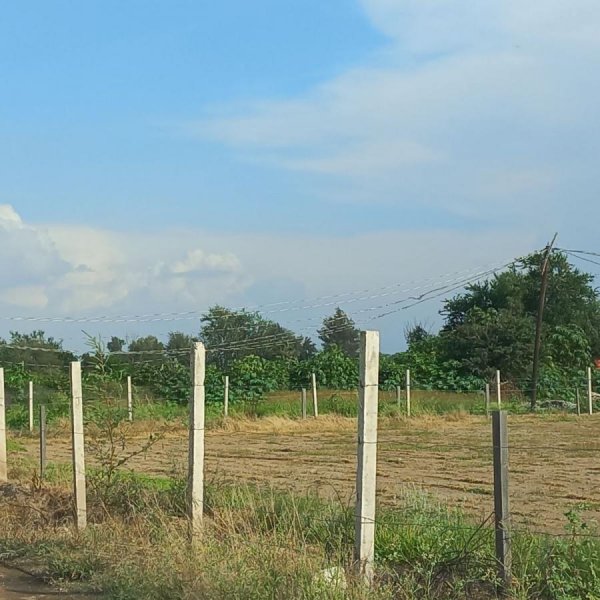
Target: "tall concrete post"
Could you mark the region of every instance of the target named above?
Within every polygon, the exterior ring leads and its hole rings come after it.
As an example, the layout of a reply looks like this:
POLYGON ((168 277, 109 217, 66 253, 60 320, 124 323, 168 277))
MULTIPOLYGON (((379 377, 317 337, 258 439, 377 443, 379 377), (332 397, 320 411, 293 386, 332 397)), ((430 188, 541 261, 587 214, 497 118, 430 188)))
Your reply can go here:
POLYGON ((379 333, 375 331, 366 331, 361 333, 360 344, 360 371, 358 417, 358 461, 356 491, 355 532, 355 562, 358 574, 368 585, 372 584, 374 571, 375 513, 376 489, 378 396, 379 356, 379 333))
POLYGON ((72 453, 76 527, 80 531, 86 528, 87 524, 86 481, 84 450, 83 398, 82 395, 81 366, 81 362, 71 362, 70 368, 71 390, 71 413, 72 453))
POLYGON ((205 347, 203 343, 195 342, 193 349, 191 363, 193 387, 190 403, 189 432, 188 502, 189 531, 192 542, 198 539, 201 532, 203 517, 204 495, 204 464, 205 442, 205 347))

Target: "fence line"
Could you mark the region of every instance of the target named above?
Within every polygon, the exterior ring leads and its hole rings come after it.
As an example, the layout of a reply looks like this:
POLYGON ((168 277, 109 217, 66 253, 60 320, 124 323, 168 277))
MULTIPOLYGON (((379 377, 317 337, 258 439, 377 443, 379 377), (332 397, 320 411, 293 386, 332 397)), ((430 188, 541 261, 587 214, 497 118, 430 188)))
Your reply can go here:
MULTIPOLYGON (((361 347, 358 410, 358 437, 356 485, 355 532, 355 559, 361 576, 369 584, 373 579, 375 526, 389 526, 388 522, 377 519, 375 513, 375 498, 378 451, 412 447, 416 449, 451 449, 492 451, 494 468, 494 507, 497 562, 504 593, 511 588, 511 531, 508 480, 508 431, 506 411, 493 411, 491 444, 411 443, 400 439, 390 443, 378 441, 377 420, 379 397, 379 333, 371 331, 361 333, 361 347)), ((188 515, 192 540, 200 540, 204 505, 205 403, 206 349, 202 343, 195 343, 192 354, 193 385, 190 401, 188 487, 188 515)), ((81 530, 87 525, 87 510, 85 492, 85 474, 82 383, 80 362, 72 362, 70 366, 71 383, 72 438, 75 515, 76 527, 81 530)), ((0 480, 2 480, 2 464, 6 471, 6 459, 2 462, 2 436, 5 432, 4 417, 4 371, 0 367, 0 480)), ((43 476, 45 461, 45 405, 40 405, 40 470, 43 476)), ((511 445, 510 450, 561 450, 561 445, 517 445, 511 445)), ((600 448, 587 445, 567 445, 564 450, 599 452, 600 448)), ((315 416, 318 416, 316 374, 312 373, 312 385, 315 416)), ((409 370, 406 375, 407 411, 410 416, 411 380, 409 370)), ((486 413, 490 407, 490 392, 488 383, 484 395, 486 413)), ((306 389, 302 388, 302 415, 306 418, 306 389)), ((131 417, 131 375, 128 379, 128 409, 131 417)), ((498 407, 501 405, 500 371, 497 377, 498 407)), ((600 538, 597 534, 570 534, 564 536, 600 538)), ((228 399, 229 377, 225 381, 225 407, 228 399)), ((588 369, 588 390, 591 395, 591 369, 588 369)), ((227 434, 248 436, 252 433, 240 431, 227 434)), ((476 526, 464 526, 471 532, 476 526)))

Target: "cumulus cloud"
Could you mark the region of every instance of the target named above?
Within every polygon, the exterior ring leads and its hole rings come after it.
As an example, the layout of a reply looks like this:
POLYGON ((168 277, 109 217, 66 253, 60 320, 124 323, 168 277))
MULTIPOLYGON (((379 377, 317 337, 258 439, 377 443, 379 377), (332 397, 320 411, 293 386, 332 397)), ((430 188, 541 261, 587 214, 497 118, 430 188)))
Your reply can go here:
POLYGON ((3 287, 0 293, 0 303, 25 309, 42 309, 46 313, 73 315, 138 307, 142 310, 167 304, 173 309, 212 302, 236 291, 243 280, 239 259, 230 252, 207 252, 197 247, 198 239, 178 240, 176 235, 164 233, 141 235, 100 230, 84 226, 65 226, 55 225, 37 226, 25 224, 11 205, 0 205, 0 243, 3 249, 0 259, 0 267, 3 273, 3 287))
MULTIPOLYGON (((377 313, 367 308, 392 302, 415 285, 428 285, 424 280, 438 281, 441 275, 499 264, 533 249, 539 242, 531 232, 498 230, 472 234, 439 230, 393 231, 338 237, 325 235, 218 233, 193 229, 119 232, 82 226, 24 224, 10 207, 0 205, 0 215, 9 215, 0 227, 0 245, 12 238, 15 261, 22 254, 35 269, 28 269, 26 285, 23 276, 7 271, 0 292, 0 309, 4 318, 0 324, 0 336, 10 328, 9 316, 70 317, 136 315, 160 312, 203 311, 215 302, 233 307, 272 304, 263 312, 302 333, 314 334, 321 319, 340 303, 363 325, 377 313), (373 292, 345 295, 347 291, 368 289, 373 292), (323 295, 335 297, 319 302, 310 300, 323 295), (381 297, 376 290, 393 284, 381 297), (37 269, 40 264, 47 264, 49 272, 37 269)), ((92 325, 107 335, 138 336, 151 332, 161 336, 174 329, 199 330, 198 315, 190 320, 151 323, 92 325)), ((423 316, 430 320, 438 308, 436 302, 370 325, 382 328, 390 349, 402 338, 403 323, 423 316)), ((42 327, 55 336, 81 341, 81 324, 42 323, 42 327)))
POLYGON ((600 100, 600 82, 592 75, 600 69, 600 4, 594 0, 543 0, 494 2, 490 0, 361 0, 367 18, 389 38, 388 46, 355 67, 296 96, 285 100, 260 99, 240 109, 238 105, 185 125, 191 134, 229 146, 243 159, 260 160, 279 168, 305 172, 323 185, 324 197, 336 196, 349 201, 394 203, 432 207, 474 219, 529 219, 544 209, 539 226, 546 231, 573 218, 572 204, 566 209, 564 199, 578 190, 574 202, 600 216, 592 199, 600 181, 593 160, 600 150, 600 132, 595 112, 600 100))
MULTIPOLYGON (((69 269, 68 263, 64 261, 51 239, 46 232, 24 224, 20 217, 10 205, 0 205, 0 242, 2 250, 0 254, 0 268, 5 286, 14 287, 22 291, 12 293, 5 288, 4 295, 12 304, 17 297, 23 297, 23 290, 27 290, 30 286, 50 282, 56 278, 64 275, 69 269)), ((37 295, 38 299, 35 304, 43 303, 42 297, 37 295)))

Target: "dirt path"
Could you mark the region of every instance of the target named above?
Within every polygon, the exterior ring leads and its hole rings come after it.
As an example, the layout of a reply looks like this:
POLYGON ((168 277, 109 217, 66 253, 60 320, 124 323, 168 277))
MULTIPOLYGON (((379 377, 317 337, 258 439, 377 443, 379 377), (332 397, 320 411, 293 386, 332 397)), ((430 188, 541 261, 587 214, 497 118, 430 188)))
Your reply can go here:
POLYGON ((34 578, 18 570, 5 568, 0 566, 0 600, 81 600, 85 596, 66 594, 39 582, 34 578))
MULTIPOLYGON (((521 526, 527 525, 536 530, 558 533, 564 531, 566 511, 580 504, 585 518, 600 519, 600 416, 582 417, 511 416, 509 421, 511 492, 511 505, 514 523, 521 526)), ((408 423, 384 421, 381 425, 378 450, 378 499, 381 504, 394 505, 406 490, 415 487, 431 493, 453 507, 461 507, 478 518, 488 517, 493 510, 492 481, 491 425, 483 418, 469 417, 458 420, 416 419, 408 423)), ((255 431, 208 431, 206 445, 207 476, 214 481, 237 481, 269 483, 278 488, 303 492, 309 490, 350 502, 354 488, 356 445, 355 423, 350 420, 328 423, 309 420, 267 430, 267 424, 258 422, 255 431)), ((161 441, 146 454, 136 458, 128 465, 135 470, 151 474, 166 475, 185 471, 187 456, 187 434, 184 430, 161 441)), ((70 454, 68 439, 54 438, 48 441, 48 460, 58 462, 68 462, 70 454)), ((27 449, 32 458, 38 453, 32 442, 27 449)))

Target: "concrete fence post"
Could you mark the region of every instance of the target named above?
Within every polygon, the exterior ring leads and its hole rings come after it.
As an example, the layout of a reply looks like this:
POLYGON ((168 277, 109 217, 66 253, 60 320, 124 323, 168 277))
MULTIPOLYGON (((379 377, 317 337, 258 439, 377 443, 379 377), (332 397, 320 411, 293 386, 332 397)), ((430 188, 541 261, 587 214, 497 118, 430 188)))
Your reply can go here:
POLYGON ((29 381, 28 403, 29 423, 29 430, 31 434, 34 429, 34 425, 33 402, 34 396, 33 385, 33 381, 29 381))
POLYGON ((490 404, 491 400, 490 385, 489 383, 486 383, 485 390, 485 407, 486 417, 489 418, 490 416, 490 404))
POLYGON ((496 382, 497 404, 497 410, 501 410, 502 399, 501 382, 501 374, 500 370, 496 370, 496 382))
POLYGON ((40 466, 40 480, 43 481, 45 477, 46 461, 46 405, 40 405, 39 410, 39 428, 40 436, 39 440, 40 444, 39 450, 40 466))
POLYGON ((6 431, 5 404, 5 392, 4 369, 0 367, 0 482, 5 482, 8 480, 7 473, 7 454, 6 431))
POLYGON ((224 417, 226 418, 228 417, 229 399, 229 377, 230 376, 226 375, 224 381, 224 417))
POLYGON ((127 380, 127 399, 128 417, 128 421, 131 422, 133 421, 133 396, 132 381, 132 377, 128 375, 127 380))
POLYGON ((360 371, 358 413, 358 460, 356 492, 355 531, 355 558, 358 576, 368 585, 372 584, 374 571, 375 518, 377 449, 378 388, 379 368, 379 333, 375 331, 363 331, 360 338, 360 371))
POLYGON ((83 400, 82 393, 81 370, 81 362, 71 362, 70 369, 71 391, 71 413, 72 451, 73 473, 75 504, 75 520, 77 529, 81 531, 87 527, 86 482, 84 448, 83 400))
POLYGON ((307 392, 305 388, 302 388, 301 393, 301 404, 302 418, 304 421, 307 417, 307 392))
POLYGON ((501 582, 501 593, 509 595, 512 583, 512 556, 510 524, 509 481, 508 458, 508 438, 507 415, 506 411, 493 411, 492 418, 494 478, 495 547, 499 578, 501 582))
POLYGON ((318 408, 318 400, 317 389, 316 374, 312 372, 312 386, 313 408, 313 414, 316 419, 319 415, 318 408))
POLYGON ((410 417, 411 415, 411 374, 410 369, 407 369, 406 374, 406 404, 407 416, 410 417))
POLYGON ((587 382, 588 398, 588 402, 589 414, 592 415, 593 413, 593 394, 592 375, 592 371, 591 367, 588 367, 587 374, 587 382))
POLYGON ((189 433, 188 501, 189 534, 192 542, 197 540, 201 532, 203 517, 204 493, 204 463, 205 441, 205 348, 203 343, 196 342, 193 348, 191 362, 193 388, 190 402, 189 433))
POLYGON ((401 386, 396 386, 396 400, 398 408, 400 409, 401 405, 401 386))

